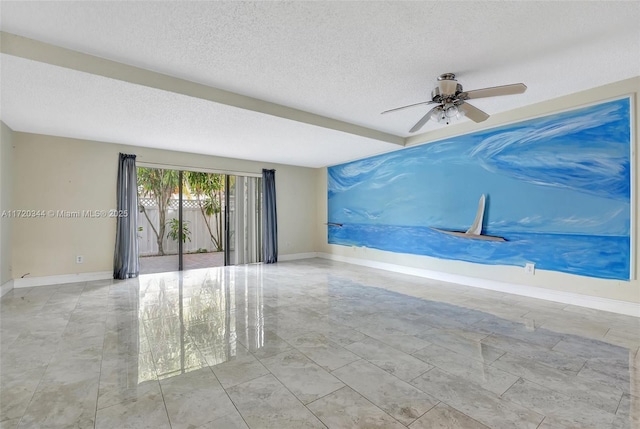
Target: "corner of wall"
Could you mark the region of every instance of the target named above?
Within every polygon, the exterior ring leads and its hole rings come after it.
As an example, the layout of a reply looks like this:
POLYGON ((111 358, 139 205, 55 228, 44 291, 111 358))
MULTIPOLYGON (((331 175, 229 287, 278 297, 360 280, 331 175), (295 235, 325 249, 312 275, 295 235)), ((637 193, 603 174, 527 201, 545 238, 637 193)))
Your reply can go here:
MULTIPOLYGON (((12 205, 13 201, 13 188, 14 140, 13 132, 4 122, 0 121, 0 188, 0 213, 13 209, 12 205)), ((0 219, 0 285, 2 285, 2 295, 12 288, 12 250, 13 222, 10 216, 5 216, 4 213, 0 219)))
POLYGON ((327 239, 327 167, 316 169, 316 182, 315 186, 316 204, 316 209, 314 225, 314 244, 313 248, 314 252, 324 252, 326 251, 325 247, 327 239))
POLYGON ((0 284, 0 297, 4 296, 6 294, 11 291, 14 287, 14 283, 13 280, 9 280, 9 281, 3 284, 0 284))

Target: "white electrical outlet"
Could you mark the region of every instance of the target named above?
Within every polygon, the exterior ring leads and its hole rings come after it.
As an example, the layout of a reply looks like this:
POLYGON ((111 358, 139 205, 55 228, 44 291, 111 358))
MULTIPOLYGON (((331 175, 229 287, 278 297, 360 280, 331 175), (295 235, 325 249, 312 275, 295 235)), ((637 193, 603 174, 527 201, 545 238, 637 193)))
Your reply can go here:
POLYGON ((76 263, 78 264, 82 264, 84 261, 84 257, 80 255, 76 256, 76 263))
POLYGON ((535 264, 533 263, 526 263, 524 269, 526 274, 534 275, 535 273, 535 264))

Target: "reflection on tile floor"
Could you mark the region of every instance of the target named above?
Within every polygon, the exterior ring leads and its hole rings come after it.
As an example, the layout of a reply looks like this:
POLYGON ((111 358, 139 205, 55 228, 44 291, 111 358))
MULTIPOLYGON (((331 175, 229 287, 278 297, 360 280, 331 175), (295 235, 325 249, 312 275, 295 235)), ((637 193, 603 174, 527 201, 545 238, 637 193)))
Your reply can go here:
MULTIPOLYGON (((155 256, 143 256, 139 258, 140 266, 140 274, 150 274, 174 271, 178 269, 178 254, 155 256)), ((183 266, 184 270, 188 270, 215 267, 220 267, 224 266, 224 252, 210 252, 206 253, 185 253, 183 256, 183 266)))
POLYGON ((640 319, 317 259, 149 275, 126 281, 99 281, 13 290, 1 299, 0 428, 401 428, 640 428, 640 319))

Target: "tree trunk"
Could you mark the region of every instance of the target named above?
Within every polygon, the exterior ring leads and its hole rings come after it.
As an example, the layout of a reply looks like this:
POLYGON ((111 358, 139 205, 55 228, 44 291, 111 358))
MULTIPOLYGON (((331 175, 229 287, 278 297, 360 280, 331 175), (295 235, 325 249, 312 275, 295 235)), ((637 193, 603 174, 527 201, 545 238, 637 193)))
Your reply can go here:
POLYGON ((160 256, 164 256, 163 241, 166 229, 166 213, 169 206, 172 193, 173 189, 165 189, 164 194, 161 201, 159 201, 159 220, 158 231, 159 231, 157 243, 158 243, 158 252, 160 256))
POLYGON ((213 244, 216 248, 218 247, 218 243, 215 238, 212 231, 211 226, 202 201, 199 193, 196 193, 196 197, 200 211, 202 215, 209 234, 210 235, 210 239, 213 244))
POLYGON ((154 226, 152 222, 147 213, 146 209, 141 204, 140 208, 147 220, 149 225, 156 236, 158 242, 159 239, 160 243, 159 249, 162 249, 162 237, 163 237, 154 226))
POLYGON ((164 235, 165 231, 166 209, 162 208, 161 210, 159 207, 159 222, 157 238, 158 250, 158 254, 162 257, 164 254, 163 243, 164 235))

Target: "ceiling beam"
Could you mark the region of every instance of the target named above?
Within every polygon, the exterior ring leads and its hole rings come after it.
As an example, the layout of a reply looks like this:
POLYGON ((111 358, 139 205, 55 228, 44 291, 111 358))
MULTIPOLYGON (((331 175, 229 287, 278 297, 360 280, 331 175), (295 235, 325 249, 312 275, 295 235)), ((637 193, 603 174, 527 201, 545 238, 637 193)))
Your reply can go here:
POLYGON ((269 115, 338 131, 389 143, 404 146, 405 139, 399 136, 285 106, 179 78, 64 48, 5 32, 0 32, 0 52, 10 55, 104 77, 184 95, 209 101, 269 115))

